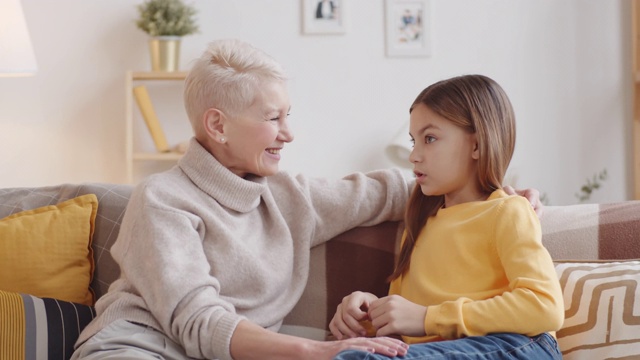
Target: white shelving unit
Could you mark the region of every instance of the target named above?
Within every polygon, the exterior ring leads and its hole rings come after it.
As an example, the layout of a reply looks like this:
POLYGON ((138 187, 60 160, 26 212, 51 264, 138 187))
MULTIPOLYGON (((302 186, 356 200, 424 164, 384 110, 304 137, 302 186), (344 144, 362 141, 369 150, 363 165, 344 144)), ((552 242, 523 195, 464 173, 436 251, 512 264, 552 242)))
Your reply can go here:
POLYGON ((146 72, 128 71, 126 74, 125 84, 126 104, 126 117, 125 132, 126 150, 125 148, 126 157, 125 161, 126 165, 126 174, 128 183, 133 183, 134 179, 134 166, 136 162, 151 161, 168 161, 175 162, 182 157, 182 153, 170 152, 165 153, 155 152, 143 152, 135 151, 134 140, 134 112, 139 111, 136 107, 133 91, 134 86, 149 81, 167 80, 174 81, 182 81, 186 78, 187 72, 146 72))

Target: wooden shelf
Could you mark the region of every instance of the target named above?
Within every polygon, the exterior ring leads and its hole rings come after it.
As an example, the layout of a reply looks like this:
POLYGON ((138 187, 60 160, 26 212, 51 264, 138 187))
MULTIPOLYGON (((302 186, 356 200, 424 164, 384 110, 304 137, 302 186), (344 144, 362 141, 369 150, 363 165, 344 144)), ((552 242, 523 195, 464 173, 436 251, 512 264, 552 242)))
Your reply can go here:
POLYGON ((177 152, 171 152, 163 153, 147 151, 134 151, 134 123, 133 119, 135 110, 133 89, 135 84, 140 82, 164 80, 176 83, 183 82, 189 72, 184 71, 176 72, 132 71, 127 71, 125 79, 126 105, 125 132, 126 152, 126 174, 127 182, 134 183, 134 163, 138 163, 146 161, 177 162, 183 155, 177 152))
POLYGON ((184 80, 188 73, 186 72, 145 72, 140 71, 136 72, 131 72, 131 79, 134 80, 184 80))
POLYGON ((133 153, 133 160, 147 161, 148 160, 171 161, 176 161, 180 159, 183 155, 182 153, 173 152, 161 153, 147 153, 142 152, 138 153, 133 153))

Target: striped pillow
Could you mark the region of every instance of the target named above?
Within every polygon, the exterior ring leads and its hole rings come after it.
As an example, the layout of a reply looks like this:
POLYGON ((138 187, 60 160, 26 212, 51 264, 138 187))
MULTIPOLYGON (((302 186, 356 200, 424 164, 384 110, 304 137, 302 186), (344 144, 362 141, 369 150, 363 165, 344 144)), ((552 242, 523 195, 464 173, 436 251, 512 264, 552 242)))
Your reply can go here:
POLYGON ((565 321, 562 328, 556 334, 565 360, 580 359, 627 359, 640 358, 640 261, 602 262, 564 262, 556 261, 556 268, 563 291, 565 304, 565 321))
POLYGON ((81 331, 95 316, 94 307, 50 298, 39 298, 31 295, 19 294, 0 290, 0 359, 6 360, 57 359, 69 359, 73 352, 73 346, 81 331))

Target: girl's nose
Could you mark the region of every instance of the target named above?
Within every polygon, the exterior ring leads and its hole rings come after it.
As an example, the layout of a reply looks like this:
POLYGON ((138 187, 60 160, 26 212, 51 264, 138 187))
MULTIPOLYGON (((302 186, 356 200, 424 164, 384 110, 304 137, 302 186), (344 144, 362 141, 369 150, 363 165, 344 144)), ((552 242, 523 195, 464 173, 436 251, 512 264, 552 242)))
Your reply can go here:
POLYGON ((420 157, 416 150, 415 146, 414 146, 411 151, 409 156, 409 160, 411 163, 415 163, 420 162, 420 157))

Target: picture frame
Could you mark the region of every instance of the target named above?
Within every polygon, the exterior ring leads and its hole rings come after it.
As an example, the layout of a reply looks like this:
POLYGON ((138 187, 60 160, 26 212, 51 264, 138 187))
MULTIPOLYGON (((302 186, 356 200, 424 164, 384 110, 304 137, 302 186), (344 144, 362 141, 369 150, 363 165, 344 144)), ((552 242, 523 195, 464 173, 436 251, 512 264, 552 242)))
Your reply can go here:
POLYGON ((302 30, 303 34, 342 34, 346 33, 346 16, 345 5, 347 0, 302 0, 302 30))
POLYGON ((431 56, 431 48, 432 44, 431 37, 431 15, 430 0, 385 0, 385 17, 386 29, 385 33, 386 47, 386 55, 389 57, 427 57, 431 56))

